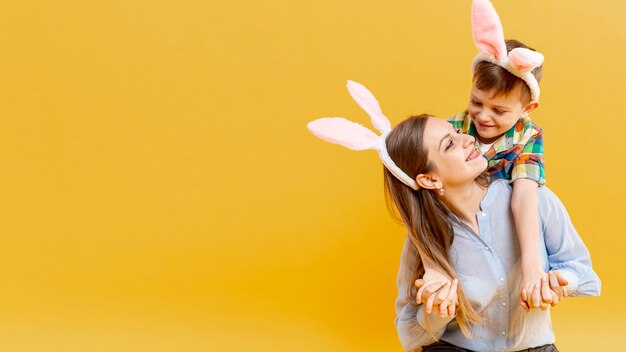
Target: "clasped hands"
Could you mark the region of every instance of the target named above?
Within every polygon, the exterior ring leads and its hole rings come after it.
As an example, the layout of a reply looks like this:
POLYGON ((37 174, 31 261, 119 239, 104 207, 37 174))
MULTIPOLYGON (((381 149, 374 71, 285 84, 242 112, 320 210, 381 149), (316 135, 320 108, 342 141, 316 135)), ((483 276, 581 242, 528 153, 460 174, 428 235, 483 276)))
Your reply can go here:
MULTIPOLYGON (((423 278, 415 281, 415 285, 418 290, 416 297, 417 304, 425 303, 425 313, 430 314, 434 312, 442 318, 449 317, 454 317, 459 303, 457 295, 458 279, 453 280, 435 270, 427 270, 423 278)), ((538 308, 545 310, 551 306, 555 306, 567 296, 567 292, 566 287, 568 283, 560 272, 556 270, 544 274, 532 287, 530 283, 523 284, 520 288, 520 304, 527 312, 531 309, 538 308)))

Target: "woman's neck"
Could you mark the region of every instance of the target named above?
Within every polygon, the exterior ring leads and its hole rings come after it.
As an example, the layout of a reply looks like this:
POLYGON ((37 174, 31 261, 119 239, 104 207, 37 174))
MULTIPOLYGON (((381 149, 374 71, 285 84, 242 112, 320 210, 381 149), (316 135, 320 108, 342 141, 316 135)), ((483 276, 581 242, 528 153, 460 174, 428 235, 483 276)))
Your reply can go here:
POLYGON ((487 190, 475 182, 471 182, 471 184, 456 188, 447 188, 445 194, 442 198, 443 202, 448 208, 451 211, 478 233, 478 229, 476 217, 476 213, 480 210, 480 204, 487 190))

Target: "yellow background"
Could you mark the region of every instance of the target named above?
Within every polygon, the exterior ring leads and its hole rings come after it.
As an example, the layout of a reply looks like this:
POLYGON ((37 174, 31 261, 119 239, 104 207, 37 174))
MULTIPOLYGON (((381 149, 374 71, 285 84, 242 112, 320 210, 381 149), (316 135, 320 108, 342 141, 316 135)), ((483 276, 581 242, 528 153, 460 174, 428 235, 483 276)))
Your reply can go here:
MULTIPOLYGON (((344 86, 347 78, 361 82, 375 93, 393 124, 413 113, 429 112, 446 118, 466 108, 470 83, 469 65, 476 51, 470 36, 470 0, 412 1, 276 0, 216 1, 185 0, 27 1, 4 2, 0 8, 0 351, 401 351, 393 325, 396 272, 405 231, 389 217, 383 201, 382 166, 373 152, 356 153, 315 139, 304 127, 308 121, 321 116, 345 116, 370 126, 366 115, 352 101, 344 86)), ((603 281, 602 298, 569 299, 553 311, 558 345, 563 351, 620 350, 625 327, 624 234, 624 139, 626 56, 626 4, 621 1, 524 1, 493 1, 503 21, 506 36, 526 42, 546 55, 541 107, 532 117, 544 128, 548 184, 562 199, 593 256, 594 266, 603 281)))

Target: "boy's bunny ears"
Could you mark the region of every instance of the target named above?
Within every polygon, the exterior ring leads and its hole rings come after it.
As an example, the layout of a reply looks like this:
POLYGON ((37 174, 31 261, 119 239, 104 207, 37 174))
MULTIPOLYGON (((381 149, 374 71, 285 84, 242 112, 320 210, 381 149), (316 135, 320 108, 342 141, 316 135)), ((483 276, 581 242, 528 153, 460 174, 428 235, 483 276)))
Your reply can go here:
POLYGON ((392 160, 388 154, 386 146, 386 138, 391 130, 391 124, 387 117, 383 114, 378 102, 372 93, 365 86, 353 81, 347 81, 347 87, 353 98, 362 109, 366 111, 371 118, 372 124, 381 132, 380 136, 364 126, 341 117, 334 117, 322 118, 309 122, 307 126, 310 131, 316 136, 328 142, 341 145, 352 150, 361 150, 372 149, 378 151, 380 158, 387 169, 397 178, 406 185, 415 190, 419 188, 415 180, 410 177, 397 166, 392 160))
POLYGON ((502 25, 495 9, 489 0, 474 0, 472 6, 472 32, 475 43, 479 51, 472 64, 472 73, 477 63, 483 61, 487 61, 500 66, 523 80, 530 87, 532 101, 538 101, 540 94, 539 84, 531 71, 542 64, 544 59, 543 55, 537 52, 524 48, 516 48, 512 50, 507 54, 502 25))

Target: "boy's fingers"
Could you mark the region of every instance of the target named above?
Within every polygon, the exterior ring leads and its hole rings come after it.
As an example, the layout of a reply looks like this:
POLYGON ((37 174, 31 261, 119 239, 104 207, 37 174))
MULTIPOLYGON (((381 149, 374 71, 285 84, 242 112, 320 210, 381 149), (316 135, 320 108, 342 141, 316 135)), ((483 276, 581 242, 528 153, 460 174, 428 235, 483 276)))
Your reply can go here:
POLYGON ((450 304, 448 307, 448 314, 450 317, 454 317, 456 313, 456 308, 455 304, 450 304))
POLYGON ((562 297, 562 292, 561 287, 559 284, 557 277, 554 272, 549 272, 548 276, 550 284, 550 288, 557 294, 559 301, 562 297))
MULTIPOLYGON (((443 283, 439 282, 437 283, 431 284, 426 286, 422 286, 418 289, 417 296, 417 303, 420 304, 422 303, 423 299, 426 299, 442 285, 443 283)), ((424 285, 423 279, 422 281, 422 285, 424 285)))
POLYGON ((442 318, 446 317, 446 316, 448 312, 447 306, 448 308, 448 301, 446 300, 444 300, 440 303, 439 308, 439 316, 442 318))
POLYGON ((556 306, 560 300, 560 299, 555 291, 551 290, 552 300, 551 306, 556 306))
POLYGON ((451 286, 448 291, 449 291, 440 306, 441 317, 445 317, 447 313, 447 315, 451 317, 454 313, 455 309, 454 308, 457 297, 456 292, 458 284, 458 279, 454 279, 451 286), (450 314, 450 307, 452 307, 452 314, 450 314))
POLYGON ((436 303, 435 301, 436 304, 440 303, 445 300, 448 295, 450 291, 450 285, 447 281, 442 288, 437 292, 436 303))
POLYGON ((529 293, 530 283, 526 283, 523 288, 522 287, 520 294, 522 302, 523 301, 528 301, 529 299, 529 293))
POLYGON ((417 279, 415 282, 415 287, 419 290, 417 291, 416 300, 417 304, 421 304, 421 290, 424 284, 424 280, 420 279, 417 279))
POLYGON ((552 303, 552 297, 550 288, 548 284, 548 280, 547 276, 544 276, 541 280, 541 290, 542 300, 548 304, 552 303))
MULTIPOLYGON (((452 317, 456 315, 456 307, 459 303, 459 299, 457 295, 455 293, 454 297, 454 301, 450 302, 450 304, 448 307, 448 316, 452 317)), ((456 286, 453 281, 452 285, 453 284, 455 288, 454 292, 455 291, 456 293, 456 286)))
POLYGON ((454 279, 451 286, 450 291, 447 298, 451 299, 454 297, 455 302, 456 301, 457 293, 458 283, 458 279, 454 279))
POLYGON ((437 296, 435 295, 430 295, 427 300, 426 303, 426 313, 428 314, 432 313, 432 309, 435 297, 437 296))
POLYGON ((532 290, 530 303, 532 303, 530 308, 536 308, 540 307, 541 299, 540 288, 538 283, 536 284, 535 284, 532 290))

